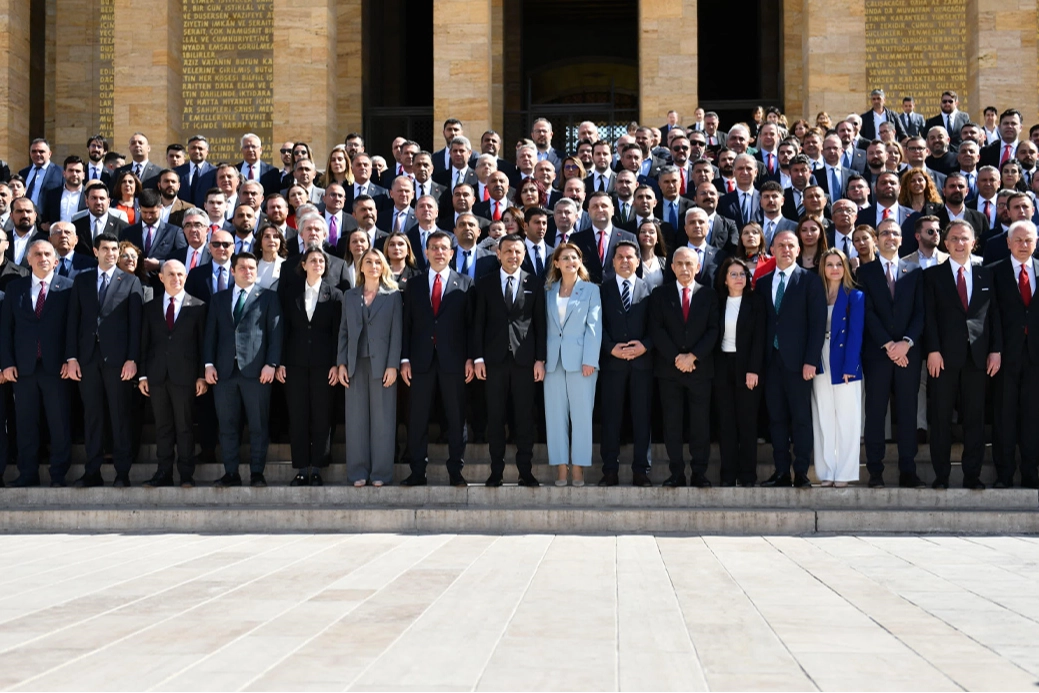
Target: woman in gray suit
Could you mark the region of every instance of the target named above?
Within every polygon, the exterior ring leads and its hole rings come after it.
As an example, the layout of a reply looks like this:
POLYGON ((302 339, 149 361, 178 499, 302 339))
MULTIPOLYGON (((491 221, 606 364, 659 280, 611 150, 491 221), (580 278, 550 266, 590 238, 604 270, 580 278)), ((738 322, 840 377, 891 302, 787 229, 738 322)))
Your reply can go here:
POLYGON ((348 481, 356 486, 389 484, 392 479, 396 437, 396 383, 400 361, 402 334, 402 299, 388 262, 380 251, 370 248, 360 255, 358 285, 345 293, 339 339, 338 369, 340 382, 346 389, 346 464, 348 481))
POLYGON ((547 444, 550 465, 557 465, 557 486, 567 486, 567 465, 572 464, 573 486, 584 486, 583 468, 592 465, 592 417, 602 335, 601 328, 601 304, 599 287, 591 282, 582 261, 582 251, 573 243, 562 243, 553 252, 551 265, 546 277, 547 337, 546 374, 544 384, 547 444))

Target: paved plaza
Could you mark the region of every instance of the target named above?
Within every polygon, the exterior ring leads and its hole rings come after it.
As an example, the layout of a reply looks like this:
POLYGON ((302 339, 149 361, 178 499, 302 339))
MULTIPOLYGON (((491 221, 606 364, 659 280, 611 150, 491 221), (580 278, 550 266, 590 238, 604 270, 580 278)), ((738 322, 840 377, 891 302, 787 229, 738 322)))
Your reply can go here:
POLYGON ((1039 537, 745 537, 326 534, 228 535, 46 535, 0 535, 0 690, 1036 690, 1039 669, 1039 537))

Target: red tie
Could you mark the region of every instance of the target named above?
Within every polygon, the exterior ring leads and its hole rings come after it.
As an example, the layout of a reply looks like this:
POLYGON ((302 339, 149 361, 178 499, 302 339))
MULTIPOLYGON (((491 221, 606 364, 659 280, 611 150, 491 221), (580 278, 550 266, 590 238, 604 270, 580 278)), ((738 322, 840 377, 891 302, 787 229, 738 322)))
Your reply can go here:
POLYGON ((192 254, 192 258, 190 264, 189 269, 193 269, 197 266, 199 258, 200 252, 199 250, 194 250, 192 254))
POLYGON ((1022 264, 1019 277, 1019 287, 1022 300, 1027 309, 1030 305, 1032 294, 1029 279, 1025 266, 1022 264))
POLYGON ((249 164, 248 169, 248 180, 254 180, 253 166, 249 164))
POLYGON ((211 224, 211 234, 214 233, 219 230, 219 226, 216 224, 211 224))
POLYGON ((605 262, 605 242, 606 240, 604 231, 599 231, 598 248, 598 253, 601 265, 605 262))
POLYGON ((957 290, 964 310, 967 311, 969 302, 968 300, 967 289, 965 279, 965 267, 961 266, 958 271, 957 284, 957 290))
MULTIPOLYGON (((38 320, 41 317, 46 297, 47 282, 40 282, 40 288, 35 306, 35 314, 38 320)), ((37 345, 37 357, 38 359, 42 358, 42 345, 40 340, 38 338, 37 345)))
POLYGON ((484 200, 482 201, 487 201, 490 199, 489 190, 486 185, 485 187, 484 185, 483 195, 482 199, 484 200))
POLYGON ((683 287, 682 292, 682 304, 683 320, 686 321, 688 320, 689 311, 690 307, 690 295, 691 291, 689 287, 683 287))
POLYGON ((498 201, 493 201, 493 211, 492 218, 494 221, 498 221, 501 219, 501 215, 498 201))
POLYGON ((169 301, 168 306, 166 312, 166 322, 168 329, 168 331, 172 332, 174 328, 175 303, 172 297, 169 301))
POLYGON ((727 184, 727 192, 731 193, 735 189, 733 180, 728 180, 726 184, 727 184))
POLYGON ((984 204, 983 212, 987 219, 991 222, 990 213, 990 202, 985 199, 984 204))
POLYGON ((767 152, 766 156, 768 157, 767 160, 767 166, 770 173, 774 173, 773 162, 773 158, 771 154, 767 152))
POLYGON ((435 316, 438 315, 441 302, 441 294, 442 290, 441 275, 437 272, 433 285, 431 299, 432 308, 435 316))
POLYGON ((1011 150, 1011 145, 1006 143, 1000 162, 1000 167, 1010 158, 1011 150))
POLYGON ((684 167, 679 169, 681 178, 680 183, 680 194, 685 195, 686 193, 686 182, 685 171, 684 167))
POLYGON ((886 207, 883 211, 882 217, 882 221, 888 219, 890 215, 890 209, 886 207))

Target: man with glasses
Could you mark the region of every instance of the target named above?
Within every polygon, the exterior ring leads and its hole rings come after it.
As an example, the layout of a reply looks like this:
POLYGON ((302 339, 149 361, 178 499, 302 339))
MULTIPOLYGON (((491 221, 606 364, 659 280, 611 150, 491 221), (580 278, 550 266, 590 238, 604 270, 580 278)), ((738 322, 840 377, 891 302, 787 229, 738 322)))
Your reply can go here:
MULTIPOLYGON (((185 285, 185 290, 193 296, 208 303, 212 296, 216 293, 227 289, 233 281, 231 266, 231 258, 235 247, 234 237, 230 231, 218 230, 211 234, 208 247, 211 260, 189 271, 185 285)), ((189 222, 185 221, 186 227, 189 222)))
POLYGON ((929 153, 927 144, 923 137, 916 136, 908 139, 905 145, 906 157, 906 162, 909 167, 923 170, 932 180, 938 190, 943 189, 946 176, 944 173, 929 168, 926 163, 926 159, 929 153))
POLYGON ((952 136, 952 143, 955 147, 960 141, 960 130, 970 119, 968 114, 958 110, 958 95, 952 91, 944 91, 941 97, 939 114, 927 120, 923 129, 923 133, 926 138, 930 130, 935 127, 942 127, 952 136))
POLYGON ((176 248, 169 257, 184 264, 186 273, 212 260, 208 246, 208 219, 205 212, 197 208, 191 208, 185 211, 183 221, 183 247, 176 248))

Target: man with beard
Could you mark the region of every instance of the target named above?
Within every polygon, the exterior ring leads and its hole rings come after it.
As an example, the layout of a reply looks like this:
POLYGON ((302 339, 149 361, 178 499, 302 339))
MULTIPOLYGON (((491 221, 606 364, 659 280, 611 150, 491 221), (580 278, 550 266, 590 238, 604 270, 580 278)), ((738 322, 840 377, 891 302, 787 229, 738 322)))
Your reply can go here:
POLYGON ((1000 214, 1000 225, 994 230, 999 232, 989 236, 985 244, 982 263, 988 265, 1003 260, 1011 255, 1013 250, 1009 235, 1009 228, 1019 221, 1031 221, 1034 211, 1034 205, 1031 198, 1027 194, 1013 191, 1000 191, 1000 197, 1004 202, 1000 214), (1006 193, 1005 199, 1003 193, 1006 193))
POLYGON ((109 150, 109 144, 106 138, 100 135, 95 135, 87 141, 88 160, 86 171, 86 181, 90 181, 97 180, 110 186, 111 177, 104 165, 104 158, 109 150))
POLYGON ((184 212, 189 209, 192 205, 179 197, 180 185, 180 178, 176 171, 171 169, 165 169, 160 173, 158 187, 161 200, 161 207, 160 218, 164 222, 180 228, 184 212))
MULTIPOLYGON (((735 151, 726 147, 719 150, 716 156, 715 160, 719 175, 712 182, 721 194, 726 194, 735 191, 738 186, 734 173, 735 162, 738 155, 735 151)), ((698 188, 700 181, 694 181, 694 183, 698 188)), ((757 170, 755 170, 755 179, 756 181, 757 174, 757 170)), ((757 169, 757 165, 755 162, 755 169, 757 169)), ((696 163, 693 167, 697 167, 696 163)))
POLYGON ((948 174, 943 192, 945 203, 937 212, 942 228, 946 228, 951 221, 963 219, 974 228, 974 239, 977 239, 973 252, 980 255, 984 250, 984 240, 988 234, 988 221, 982 213, 967 208, 965 202, 968 192, 967 179, 958 171, 948 174))
POLYGON ((950 141, 949 134, 944 127, 938 126, 930 129, 927 136, 927 146, 930 153, 925 160, 926 167, 947 175, 959 169, 956 157, 956 153, 950 150, 950 141))

